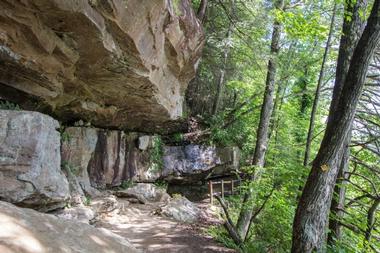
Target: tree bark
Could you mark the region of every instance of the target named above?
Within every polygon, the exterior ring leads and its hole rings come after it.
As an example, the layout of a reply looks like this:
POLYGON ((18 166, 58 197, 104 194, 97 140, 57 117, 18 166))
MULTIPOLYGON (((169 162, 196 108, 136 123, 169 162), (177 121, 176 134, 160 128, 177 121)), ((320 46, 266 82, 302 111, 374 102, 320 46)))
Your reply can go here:
POLYGON ((365 238, 364 244, 367 249, 370 245, 370 241, 372 236, 372 232, 374 228, 376 215, 376 211, 378 207, 380 204, 380 198, 376 198, 373 203, 369 209, 367 213, 367 227, 365 233, 365 238))
MULTIPOLYGON (((260 118, 255 149, 253 160, 252 164, 256 166, 262 167, 264 164, 265 155, 268 143, 268 139, 269 125, 271 117, 273 111, 275 82, 277 67, 277 57, 279 50, 279 43, 281 34, 282 26, 276 19, 273 26, 272 40, 271 43, 271 56, 268 62, 268 68, 263 102, 261 110, 260 118)), ((276 9, 283 9, 284 5, 284 0, 278 0, 276 4, 276 9)))
MULTIPOLYGON (((253 157, 252 165, 259 167, 257 168, 263 167, 265 159, 265 155, 268 144, 268 135, 271 116, 273 111, 274 97, 273 95, 275 87, 275 80, 277 68, 277 57, 279 50, 279 44, 282 26, 278 20, 274 20, 271 44, 271 55, 268 62, 268 66, 264 96, 257 133, 255 151, 253 157)), ((253 192, 249 191, 244 194, 242 207, 239 216, 236 227, 239 234, 244 241, 248 232, 253 211, 251 205, 255 197, 253 192)), ((281 10, 284 8, 284 0, 277 0, 275 3, 275 8, 281 10)), ((254 181, 259 177, 259 170, 255 169, 254 175, 249 178, 254 181)))
POLYGON ((337 8, 337 4, 335 1, 330 24, 330 28, 327 40, 323 57, 320 71, 317 85, 316 89, 310 117, 309 127, 307 137, 305 152, 303 164, 304 166, 308 166, 310 154, 311 144, 314 130, 315 122, 315 118, 319 101, 320 93, 320 91, 322 84, 324 76, 325 65, 328 57, 329 50, 331 46, 331 41, 333 33, 335 21, 336 12, 337 8))
MULTIPOLYGON (((363 31, 364 21, 360 14, 360 10, 364 10, 367 4, 367 0, 349 0, 345 7, 345 16, 350 16, 350 19, 344 18, 337 63, 335 84, 334 87, 332 100, 330 110, 335 110, 337 106, 337 103, 341 94, 342 87, 346 77, 353 52, 363 31)), ((336 240, 339 240, 341 236, 341 225, 339 220, 343 218, 344 213, 345 191, 345 175, 348 169, 349 159, 350 154, 349 147, 351 139, 351 135, 350 133, 344 145, 344 149, 342 152, 342 158, 337 180, 331 205, 331 212, 329 224, 328 245, 334 245, 336 240)))
POLYGON ((375 0, 373 7, 366 26, 362 35, 354 51, 345 81, 341 91, 341 95, 335 109, 330 111, 330 118, 327 124, 326 131, 319 150, 304 188, 297 209, 293 225, 292 252, 296 253, 300 252, 305 253, 323 249, 325 237, 326 227, 332 196, 333 189, 335 184, 341 159, 339 157, 353 121, 360 96, 361 96, 368 67, 376 47, 380 40, 380 0, 375 0))
POLYGON ((347 175, 349 163, 350 149, 348 148, 348 144, 346 141, 346 147, 344 147, 344 153, 341 161, 334 191, 330 209, 329 231, 328 238, 328 244, 332 246, 337 240, 341 238, 341 225, 340 220, 343 218, 345 205, 345 196, 346 190, 345 186, 347 182, 345 179, 347 178, 347 175))
POLYGON ((333 91, 332 100, 330 107, 330 111, 336 109, 343 86, 350 64, 351 59, 355 48, 362 34, 364 27, 366 21, 362 18, 360 14, 360 10, 365 10, 367 4, 367 0, 347 0, 345 7, 345 15, 350 16, 350 19, 344 18, 342 33, 339 50, 337 63, 335 83, 333 91))
POLYGON ((206 19, 206 15, 208 0, 201 0, 199 7, 197 11, 197 15, 198 19, 202 22, 200 23, 204 23, 205 17, 206 19))

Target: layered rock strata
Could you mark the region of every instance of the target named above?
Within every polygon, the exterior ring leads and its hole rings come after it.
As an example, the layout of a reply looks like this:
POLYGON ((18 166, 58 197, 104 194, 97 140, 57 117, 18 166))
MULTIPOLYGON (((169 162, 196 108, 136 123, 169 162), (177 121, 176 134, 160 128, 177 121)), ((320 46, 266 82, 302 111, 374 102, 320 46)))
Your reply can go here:
POLYGON ((20 104, 26 108, 50 113, 63 122, 72 122, 81 119, 103 128, 131 129, 156 132, 165 130, 166 122, 181 118, 184 93, 190 80, 195 76, 195 70, 200 57, 204 39, 202 28, 193 11, 189 0, 32 0, 19 1, 5 0, 0 2, 0 99, 6 99, 20 104))

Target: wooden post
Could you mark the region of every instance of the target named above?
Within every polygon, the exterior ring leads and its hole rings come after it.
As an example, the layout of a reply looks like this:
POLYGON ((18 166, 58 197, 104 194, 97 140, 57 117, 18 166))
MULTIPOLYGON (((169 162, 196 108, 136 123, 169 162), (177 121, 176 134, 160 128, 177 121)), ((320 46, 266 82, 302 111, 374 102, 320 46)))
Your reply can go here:
POLYGON ((222 178, 221 185, 221 195, 224 200, 224 182, 222 178))
POLYGON ((210 179, 209 183, 209 187, 210 201, 211 205, 213 205, 213 183, 210 179))
POLYGON ((234 189, 234 181, 232 178, 231 183, 231 195, 233 195, 234 189))

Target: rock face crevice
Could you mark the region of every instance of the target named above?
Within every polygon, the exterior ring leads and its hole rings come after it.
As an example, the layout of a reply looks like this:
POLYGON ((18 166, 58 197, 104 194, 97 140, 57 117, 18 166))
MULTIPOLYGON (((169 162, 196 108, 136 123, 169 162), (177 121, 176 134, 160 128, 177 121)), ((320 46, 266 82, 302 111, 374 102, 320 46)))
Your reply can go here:
POLYGON ((203 32, 188 0, 76 0, 33 0, 21 1, 5 0, 0 2, 0 87, 5 88, 0 93, 0 98, 14 101, 35 110, 47 111, 65 123, 81 119, 104 128, 130 129, 155 132, 169 121, 181 118, 183 98, 188 82, 194 77, 203 44, 203 32), (32 96, 36 103, 27 101, 32 96))
MULTIPOLYGON (((139 148, 138 143, 139 137, 137 133, 125 133, 121 131, 100 129, 88 127, 69 127, 65 129, 65 135, 67 139, 62 141, 62 162, 72 168, 74 173, 83 189, 84 192, 91 192, 94 188, 99 189, 104 189, 119 186, 125 181, 152 182, 160 177, 160 171, 154 169, 154 165, 151 160, 151 152, 152 146, 148 144, 143 150, 139 148)), ((147 136, 149 139, 154 137, 147 136)))

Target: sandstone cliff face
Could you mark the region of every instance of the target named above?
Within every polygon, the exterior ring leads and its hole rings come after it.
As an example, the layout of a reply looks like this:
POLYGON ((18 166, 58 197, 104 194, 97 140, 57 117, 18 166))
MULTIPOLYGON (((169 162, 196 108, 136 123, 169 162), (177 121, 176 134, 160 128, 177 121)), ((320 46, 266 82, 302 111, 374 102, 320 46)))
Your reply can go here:
POLYGON ((37 112, 0 110, 0 200, 4 200, 20 206, 33 208, 42 211, 48 211, 63 207, 68 203, 76 206, 86 202, 86 197, 94 198, 102 195, 100 190, 122 185, 124 181, 129 181, 151 183, 159 179, 167 181, 173 184, 182 184, 198 182, 203 182, 208 176, 231 171, 238 166, 239 154, 237 148, 221 148, 196 145, 178 146, 165 146, 158 136, 139 135, 138 133, 126 133, 116 130, 110 130, 88 127, 68 127, 60 135, 58 131, 59 123, 50 117, 37 112))
MULTIPOLYGON (((62 141, 62 163, 69 168, 74 175, 74 179, 78 181, 81 189, 88 195, 97 195, 95 188, 102 189, 121 185, 123 181, 133 180, 139 182, 152 182, 160 177, 160 171, 154 167, 151 157, 152 146, 148 144, 144 150, 138 148, 138 135, 134 133, 125 134, 124 132, 115 130, 108 130, 85 127, 70 127, 65 130, 66 139, 62 141)), ((148 139, 153 137, 146 136, 148 139)), ((73 180, 69 181, 74 184, 73 180)))
POLYGON ((31 109, 48 112, 54 115, 64 123, 82 119, 100 127, 158 131, 165 122, 179 118, 182 114, 183 95, 189 81, 195 74, 195 69, 200 56, 203 43, 203 33, 188 0, 27 0, 23 1, 5 0, 0 2, 0 98, 17 102, 31 109))
POLYGON ((94 188, 105 189, 109 187, 120 186, 124 181, 145 182, 153 182, 159 179, 176 183, 184 183, 204 181, 207 176, 229 173, 239 167, 239 150, 235 147, 213 147, 198 145, 174 146, 158 145, 154 140, 159 137, 145 135, 139 137, 137 133, 126 134, 122 131, 101 129, 85 127, 70 127, 65 130, 65 134, 70 138, 62 141, 62 162, 72 168, 82 189, 89 195, 94 188))
POLYGON ((58 208, 64 206, 69 197, 69 187, 67 179, 61 171, 60 140, 59 132, 55 130, 59 127, 59 123, 50 117, 37 112, 13 111, 0 110, 0 200, 4 200, 22 206, 34 208, 42 211, 46 211, 58 208))

